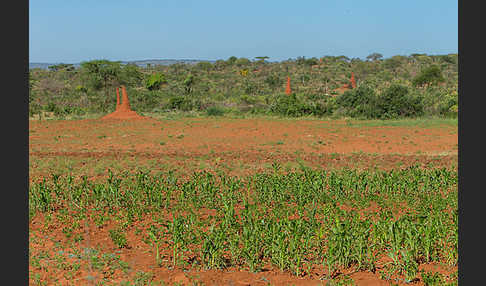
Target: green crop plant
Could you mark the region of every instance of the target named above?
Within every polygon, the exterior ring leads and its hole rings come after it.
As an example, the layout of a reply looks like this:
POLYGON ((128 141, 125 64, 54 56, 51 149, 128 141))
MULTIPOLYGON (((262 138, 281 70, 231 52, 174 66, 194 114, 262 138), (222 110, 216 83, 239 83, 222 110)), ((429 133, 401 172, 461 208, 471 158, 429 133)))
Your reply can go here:
POLYGON ((113 229, 109 231, 109 233, 110 237, 115 245, 119 248, 126 248, 128 245, 126 236, 121 229, 113 229))
POLYGON ((160 256, 159 247, 161 240, 161 239, 159 236, 159 231, 157 231, 157 228, 153 226, 151 226, 148 232, 148 236, 150 240, 150 242, 155 249, 156 255, 156 262, 159 267, 162 266, 162 260, 160 256))
POLYGON ((39 214, 43 214, 46 225, 41 231, 57 227, 49 218, 69 223, 75 236, 75 220, 93 221, 94 225, 103 226, 109 219, 118 226, 108 232, 116 246, 127 245, 122 236, 134 226, 138 229, 144 222, 149 227, 143 235, 136 238, 144 240, 155 252, 155 265, 162 266, 162 257, 170 257, 171 267, 191 265, 214 269, 230 267, 244 268, 256 272, 269 264, 281 271, 301 276, 317 265, 322 268, 328 279, 339 279, 337 270, 348 269, 355 271, 381 271, 383 278, 395 282, 410 282, 420 279, 419 266, 428 263, 444 263, 457 266, 458 213, 457 190, 457 170, 444 168, 425 169, 417 167, 388 170, 323 170, 306 168, 285 172, 275 163, 268 171, 244 177, 233 177, 221 172, 198 171, 188 177, 178 176, 176 171, 167 171, 154 175, 147 171, 115 174, 109 170, 106 181, 88 182, 85 176, 74 178, 67 175, 57 175, 30 184, 29 192, 29 212, 33 219, 39 214), (381 259, 387 256, 392 260, 387 264, 380 264, 381 259))

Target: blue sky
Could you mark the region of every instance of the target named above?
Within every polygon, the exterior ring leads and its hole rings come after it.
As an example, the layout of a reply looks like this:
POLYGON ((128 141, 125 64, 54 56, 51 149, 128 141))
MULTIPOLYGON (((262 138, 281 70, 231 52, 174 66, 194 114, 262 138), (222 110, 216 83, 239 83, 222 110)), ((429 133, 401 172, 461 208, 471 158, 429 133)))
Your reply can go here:
POLYGON ((300 57, 321 57, 327 55, 364 58, 375 51, 386 57, 416 53, 445 54, 458 52, 458 0, 432 0, 356 1, 344 0, 264 1, 201 0, 197 1, 179 0, 131 0, 29 0, 29 62, 72 63, 96 59, 123 60, 164 59, 202 59, 209 60, 226 59, 231 56, 253 58, 257 56, 269 56, 271 62, 300 57))

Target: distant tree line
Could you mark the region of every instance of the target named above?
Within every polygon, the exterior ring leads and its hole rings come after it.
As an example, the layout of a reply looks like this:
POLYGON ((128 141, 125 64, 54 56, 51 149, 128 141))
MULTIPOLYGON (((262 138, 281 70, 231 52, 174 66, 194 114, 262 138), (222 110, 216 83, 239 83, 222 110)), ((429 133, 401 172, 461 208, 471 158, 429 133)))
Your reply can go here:
POLYGON ((195 64, 176 63, 171 65, 153 65, 144 67, 107 60, 97 60, 82 62, 79 68, 67 63, 50 66, 48 70, 31 69, 29 75, 29 108, 31 116, 51 112, 58 116, 82 116, 92 113, 107 113, 115 108, 115 88, 123 84, 127 87, 133 109, 146 113, 175 112, 187 112, 214 115, 229 113, 237 115, 250 114, 262 114, 288 116, 348 117, 363 118, 390 118, 428 116, 457 116, 458 96, 457 90, 458 80, 457 54, 439 55, 413 54, 409 56, 395 56, 385 59, 380 53, 372 53, 363 60, 356 58, 351 59, 345 56, 301 57, 278 62, 268 62, 269 56, 258 56, 253 60, 232 56, 225 60, 220 59, 214 62, 202 61, 195 64), (287 76, 291 79, 292 92, 290 96, 284 93, 287 76), (358 88, 352 89, 349 82, 352 72, 355 76, 358 88))

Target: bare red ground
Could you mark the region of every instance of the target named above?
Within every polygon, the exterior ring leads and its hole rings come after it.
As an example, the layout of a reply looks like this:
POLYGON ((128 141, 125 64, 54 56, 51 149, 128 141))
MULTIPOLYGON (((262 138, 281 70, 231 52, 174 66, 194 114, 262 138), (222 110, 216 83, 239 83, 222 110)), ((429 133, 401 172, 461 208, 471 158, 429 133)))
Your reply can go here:
MULTIPOLYGON (((347 125, 345 121, 242 119, 206 119, 156 120, 148 117, 146 120, 91 120, 69 121, 30 121, 29 152, 32 164, 30 174, 42 175, 43 162, 53 159, 78 159, 84 165, 88 160, 118 162, 125 160, 139 166, 153 160, 157 163, 169 163, 185 172, 191 173, 191 163, 205 161, 221 167, 223 163, 236 165, 241 163, 253 166, 252 172, 263 170, 262 166, 277 162, 284 164, 301 160, 315 167, 325 168, 351 166, 358 162, 364 166, 378 163, 389 166, 436 163, 443 165, 454 164, 457 159, 457 126, 442 126, 435 128, 386 126, 378 127, 365 126, 355 127, 347 125)), ((247 271, 234 269, 205 271, 201 270, 186 271, 154 266, 154 253, 146 252, 147 247, 135 232, 136 228, 145 228, 152 220, 148 219, 136 222, 126 234, 130 248, 121 250, 118 255, 134 269, 153 272, 155 281, 163 280, 170 285, 177 282, 187 286, 197 280, 207 285, 305 285, 325 285, 327 280, 319 280, 325 273, 315 267, 309 276, 297 277, 270 267, 259 273, 251 273, 247 271)), ((60 244, 66 252, 66 237, 62 230, 66 223, 53 222, 48 229, 44 229, 42 216, 37 216, 29 223, 29 230, 39 241, 29 243, 31 250, 49 252, 54 256, 57 251, 56 244, 60 244)), ((67 271, 50 266, 49 272, 37 269, 33 271, 45 279, 57 276, 59 284, 86 285, 86 277, 92 275, 97 282, 106 274, 113 283, 120 282, 128 276, 133 279, 135 272, 125 274, 119 269, 115 273, 91 272, 82 269, 74 273, 74 278, 68 281, 66 277, 67 271)), ((88 247, 98 247, 104 251, 113 253, 118 251, 109 237, 110 223, 99 229, 91 222, 89 227, 80 226, 79 231, 88 233, 81 245, 88 247)), ((381 280, 378 273, 360 272, 350 274, 356 285, 390 285, 385 281, 381 280)), ((447 274, 455 271, 441 265, 421 265, 422 268, 447 274)), ((88 166, 70 166, 79 172, 93 168, 88 166)), ((169 253, 170 249, 163 249, 163 253, 169 253)))
POLYGON ((219 154, 232 153, 244 156, 263 157, 280 155, 284 158, 290 154, 313 155, 362 153, 377 154, 422 155, 457 155, 457 127, 445 126, 438 128, 383 126, 374 127, 366 126, 359 127, 347 126, 344 121, 240 119, 202 119, 162 120, 149 119, 145 120, 110 121, 98 120, 63 121, 30 121, 29 152, 137 152, 155 154, 177 154, 210 155, 215 158, 219 154))

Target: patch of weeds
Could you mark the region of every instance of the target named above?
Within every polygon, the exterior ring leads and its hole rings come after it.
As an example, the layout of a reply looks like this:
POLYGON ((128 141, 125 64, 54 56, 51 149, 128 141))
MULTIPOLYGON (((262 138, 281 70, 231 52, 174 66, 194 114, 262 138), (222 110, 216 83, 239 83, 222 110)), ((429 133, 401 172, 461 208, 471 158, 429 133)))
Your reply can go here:
POLYGON ((126 236, 121 229, 113 229, 109 231, 109 233, 110 237, 115 245, 119 248, 126 248, 128 245, 127 241, 126 236))
POLYGON ((70 227, 64 227, 62 230, 62 231, 65 235, 67 239, 71 238, 71 237, 73 233, 73 229, 70 227))
POLYGON ((337 153, 331 153, 330 156, 331 159, 337 159, 339 156, 339 154, 337 153))
POLYGON ((101 135, 96 137, 99 139, 103 139, 107 137, 106 135, 101 135))
POLYGON ((96 217, 94 223, 95 221, 95 225, 99 228, 101 228, 106 225, 106 222, 109 221, 109 218, 106 216, 102 214, 101 214, 96 217))
POLYGON ((74 242, 78 243, 84 240, 84 238, 82 234, 76 234, 74 237, 74 242))
POLYGON ((439 285, 443 285, 444 284, 444 280, 443 275, 437 272, 433 273, 428 271, 421 271, 420 273, 422 281, 423 281, 424 285, 431 286, 439 285))
POLYGON ((329 280, 325 285, 328 286, 350 286, 355 285, 354 280, 348 276, 345 275, 343 276, 329 280))
POLYGON ((163 141, 159 143, 161 145, 165 145, 167 143, 163 141))
POLYGON ((135 285, 148 285, 149 282, 151 282, 154 276, 154 274, 150 272, 138 271, 135 276, 135 277, 134 281, 135 285))
POLYGON ((180 139, 184 138, 185 135, 183 134, 181 134, 179 135, 175 138, 180 139))
POLYGON ((33 276, 34 284, 37 285, 42 286, 40 285, 44 286, 42 285, 47 285, 47 281, 42 281, 41 279, 41 275, 39 273, 35 273, 31 276, 33 276))
POLYGON ((32 267, 37 269, 41 269, 41 265, 40 261, 41 259, 37 256, 30 255, 29 259, 29 263, 32 267))

